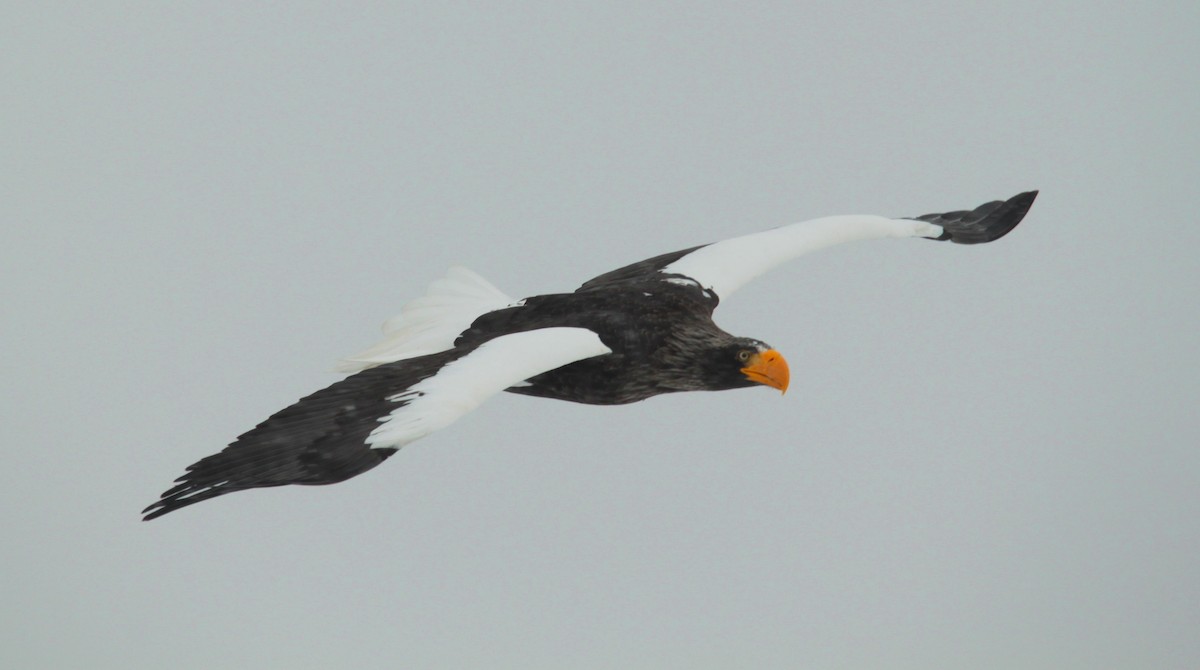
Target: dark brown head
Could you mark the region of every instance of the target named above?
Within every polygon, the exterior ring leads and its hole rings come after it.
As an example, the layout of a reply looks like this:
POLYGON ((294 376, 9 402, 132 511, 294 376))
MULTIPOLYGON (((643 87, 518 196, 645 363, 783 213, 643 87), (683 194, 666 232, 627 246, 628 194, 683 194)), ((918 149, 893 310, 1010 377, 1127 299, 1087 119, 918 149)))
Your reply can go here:
POLYGON ((708 390, 720 390, 751 387, 760 384, 786 392, 790 377, 787 362, 780 353, 763 342, 749 338, 733 338, 731 342, 709 349, 703 357, 701 375, 708 390))

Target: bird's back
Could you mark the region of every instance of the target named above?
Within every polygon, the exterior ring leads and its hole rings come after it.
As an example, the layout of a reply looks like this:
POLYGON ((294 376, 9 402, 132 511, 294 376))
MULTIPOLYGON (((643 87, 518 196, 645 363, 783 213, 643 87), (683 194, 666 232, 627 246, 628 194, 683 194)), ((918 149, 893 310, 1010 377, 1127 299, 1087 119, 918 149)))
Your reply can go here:
POLYGON ((670 365, 670 350, 685 333, 723 334, 710 319, 715 304, 696 287, 655 282, 642 284, 629 284, 564 294, 550 294, 528 298, 519 306, 492 312, 479 317, 457 340, 456 345, 470 345, 505 334, 543 328, 565 326, 586 328, 598 334, 602 342, 612 350, 611 354, 573 363, 532 378, 525 384, 508 388, 510 392, 590 404, 621 404, 634 402, 663 393, 682 390, 663 384, 671 377, 660 374, 664 366, 670 365))

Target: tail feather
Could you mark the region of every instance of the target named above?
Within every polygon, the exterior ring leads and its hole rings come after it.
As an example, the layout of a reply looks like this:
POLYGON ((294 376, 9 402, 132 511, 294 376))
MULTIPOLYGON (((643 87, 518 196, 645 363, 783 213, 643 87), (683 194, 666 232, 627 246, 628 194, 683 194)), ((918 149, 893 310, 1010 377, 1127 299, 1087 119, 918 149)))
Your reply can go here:
POLYGON ((375 345, 343 360, 336 368, 341 372, 355 372, 386 363, 444 351, 452 348, 455 340, 477 318, 483 314, 512 305, 516 300, 505 294, 485 279, 467 268, 457 266, 449 269, 445 276, 431 283, 426 294, 406 304, 399 315, 388 320, 383 327, 385 338, 375 345))

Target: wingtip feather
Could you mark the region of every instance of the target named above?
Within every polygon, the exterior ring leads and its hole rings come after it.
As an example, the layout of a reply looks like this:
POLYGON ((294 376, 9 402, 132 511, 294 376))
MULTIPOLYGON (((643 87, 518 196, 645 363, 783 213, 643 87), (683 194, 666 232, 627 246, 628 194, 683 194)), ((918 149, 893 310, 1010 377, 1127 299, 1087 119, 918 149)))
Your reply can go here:
POLYGON ((1014 229, 1025 217, 1039 193, 1039 190, 1030 190, 1018 194, 1004 201, 997 200, 986 203, 972 210, 965 210, 928 214, 912 218, 938 225, 943 229, 943 234, 932 239, 963 244, 979 244, 991 242, 1002 238, 1014 229))

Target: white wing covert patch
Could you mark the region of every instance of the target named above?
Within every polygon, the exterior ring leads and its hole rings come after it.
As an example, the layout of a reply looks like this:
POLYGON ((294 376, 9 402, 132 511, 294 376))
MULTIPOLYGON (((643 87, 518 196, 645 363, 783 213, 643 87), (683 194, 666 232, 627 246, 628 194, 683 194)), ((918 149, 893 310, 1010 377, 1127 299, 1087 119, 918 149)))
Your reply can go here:
MULTIPOLYGON (((844 215, 820 218, 788 225, 770 230, 737 237, 704 246, 663 267, 661 273, 690 277, 723 300, 743 285, 781 264, 807 253, 843 243, 868 239, 918 237, 937 238, 943 233, 942 227, 928 222, 867 215, 844 215)), ((666 281, 680 281, 677 277, 666 281)))
POLYGON ((484 400, 526 379, 576 361, 612 352, 594 332, 580 328, 555 327, 500 336, 481 345, 469 354, 446 365, 434 375, 389 398, 393 402, 406 402, 385 416, 367 438, 367 445, 373 448, 397 448, 447 426, 479 406, 484 400))

